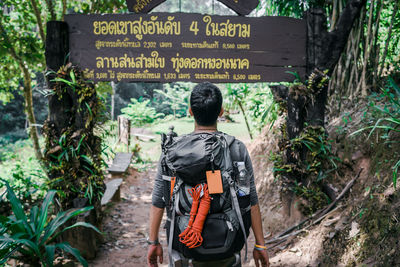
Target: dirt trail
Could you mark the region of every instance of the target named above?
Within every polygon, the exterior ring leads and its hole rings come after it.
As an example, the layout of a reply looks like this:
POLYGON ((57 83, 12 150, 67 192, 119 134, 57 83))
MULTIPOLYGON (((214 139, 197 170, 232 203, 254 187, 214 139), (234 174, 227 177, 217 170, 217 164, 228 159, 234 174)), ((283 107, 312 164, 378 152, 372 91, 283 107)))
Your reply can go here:
MULTIPOLYGON (((139 172, 131 170, 128 176, 124 178, 124 181, 121 188, 121 201, 109 204, 104 214, 103 232, 106 232, 105 242, 101 245, 95 260, 89 264, 90 266, 105 267, 115 266, 138 267, 142 267, 146 266, 146 259, 147 245, 146 240, 149 224, 149 211, 151 203, 151 196, 154 177, 156 173, 156 164, 153 164, 147 171, 139 172)), ((165 233, 160 230, 160 239, 165 248, 165 233)), ((166 254, 163 259, 167 261, 166 254)), ((166 263, 160 266, 168 266, 166 263)))
MULTIPOLYGON (((146 267, 146 261, 147 245, 146 241, 149 225, 149 212, 151 204, 151 196, 156 170, 156 164, 152 164, 148 171, 138 172, 132 169, 129 174, 124 180, 121 190, 121 201, 116 203, 112 203, 107 206, 104 215, 103 231, 106 234, 105 241, 100 247, 96 259, 89 263, 89 266, 102 267, 118 266, 123 267, 146 267)), ((160 231, 160 242, 162 243, 164 251, 164 263, 158 266, 163 267, 168 267, 168 261, 166 237, 165 230, 160 231)), ((249 248, 254 244, 252 234, 249 241, 249 248)), ((243 267, 251 266, 255 266, 251 260, 248 264, 243 265, 243 267)), ((252 248, 247 255, 251 258, 252 248)), ((161 225, 163 226, 165 222, 165 215, 161 225)))

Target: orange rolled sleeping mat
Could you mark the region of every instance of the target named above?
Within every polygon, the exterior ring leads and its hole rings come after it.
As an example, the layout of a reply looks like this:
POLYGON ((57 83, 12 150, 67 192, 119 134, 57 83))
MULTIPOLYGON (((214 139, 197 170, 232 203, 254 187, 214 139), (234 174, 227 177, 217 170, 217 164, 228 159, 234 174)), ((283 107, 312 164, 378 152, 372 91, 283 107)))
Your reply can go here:
POLYGON ((191 195, 193 200, 191 209, 189 222, 187 227, 179 236, 179 240, 189 248, 194 248, 202 245, 203 239, 201 235, 206 218, 208 213, 210 209, 211 201, 211 197, 210 197, 207 184, 200 184, 188 190, 189 194, 191 195), (204 192, 203 197, 200 198, 202 190, 204 192))

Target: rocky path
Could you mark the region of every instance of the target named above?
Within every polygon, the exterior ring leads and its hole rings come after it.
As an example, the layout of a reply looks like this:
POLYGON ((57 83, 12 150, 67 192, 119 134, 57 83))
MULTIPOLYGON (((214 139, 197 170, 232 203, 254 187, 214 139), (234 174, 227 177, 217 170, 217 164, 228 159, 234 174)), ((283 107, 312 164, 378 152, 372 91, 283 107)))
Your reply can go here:
MULTIPOLYGON (((124 180, 121 190, 121 201, 116 203, 110 203, 105 209, 103 231, 106 234, 105 241, 98 251, 98 255, 96 259, 89 263, 89 266, 102 267, 120 266, 121 267, 143 267, 147 266, 146 261, 147 245, 146 241, 149 225, 149 214, 151 203, 151 195, 153 186, 153 182, 156 172, 156 164, 152 164, 147 171, 139 172, 131 170, 129 174, 124 180)), ((163 245, 164 253, 164 263, 158 266, 163 267, 168 267, 167 244, 165 231, 160 231, 160 240, 163 245)), ((254 243, 252 235, 248 243, 250 248, 254 243)), ((244 267, 249 266, 255 266, 251 260, 248 264, 243 265, 244 267)), ((248 256, 251 258, 252 250, 251 248, 248 256)), ((164 215, 162 226, 164 225, 165 219, 164 215)))

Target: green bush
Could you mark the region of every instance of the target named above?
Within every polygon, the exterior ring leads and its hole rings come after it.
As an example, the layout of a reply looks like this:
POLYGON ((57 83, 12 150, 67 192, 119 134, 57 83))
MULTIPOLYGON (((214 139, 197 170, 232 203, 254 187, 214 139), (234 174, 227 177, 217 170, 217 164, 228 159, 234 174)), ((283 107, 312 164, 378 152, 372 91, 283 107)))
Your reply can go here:
POLYGON ((163 114, 159 113, 156 112, 155 108, 151 107, 150 108, 149 102, 150 104, 150 100, 138 101, 137 99, 131 98, 131 103, 126 107, 122 109, 121 110, 124 115, 131 120, 132 125, 139 127, 154 123, 156 120, 163 116, 163 114))
POLYGON ((251 122, 253 131, 260 132, 266 125, 270 125, 271 128, 281 112, 280 110, 279 103, 275 102, 270 88, 265 84, 254 84, 249 93, 246 103, 247 110, 249 111, 249 115, 251 122))
POLYGON ((32 204, 39 200, 43 199, 48 189, 49 181, 39 162, 34 155, 31 141, 27 139, 25 140, 20 140, 12 144, 8 144, 1 147, 0 148, 0 188, 5 188, 5 186, 1 179, 3 179, 10 184, 18 198, 22 200, 25 203, 32 204))
POLYGON ((13 215, 6 217, 0 215, 0 264, 4 264, 8 259, 13 258, 33 266, 53 266, 54 257, 57 249, 71 254, 84 266, 89 266, 77 249, 71 247, 67 242, 55 243, 57 237, 66 230, 80 226, 90 228, 100 233, 98 229, 92 225, 84 222, 79 222, 67 227, 62 228, 68 220, 92 209, 94 207, 87 207, 79 209, 71 209, 64 212, 59 212, 51 219, 49 219, 49 208, 57 191, 52 190, 48 192, 40 208, 36 206, 32 207, 29 212, 26 214, 21 203, 8 183, 4 181, 7 188, 7 198, 12 207, 13 215))
POLYGON ((172 113, 174 118, 188 116, 189 102, 191 91, 193 84, 188 82, 177 82, 172 84, 164 84, 164 85, 162 90, 155 89, 154 91, 157 97, 160 97, 160 100, 165 104, 169 106, 173 113, 172 113))
MULTIPOLYGON (((364 116, 367 121, 368 126, 362 128, 352 133, 351 135, 355 135, 365 131, 370 130, 367 139, 369 139, 375 131, 384 144, 392 144, 396 143, 399 144, 398 138, 400 130, 400 88, 390 76, 387 81, 386 86, 381 89, 381 93, 371 95, 368 108, 364 115, 364 116)), ((392 178, 394 187, 396 187, 398 176, 398 170, 400 167, 400 159, 395 159, 395 163, 392 167, 392 178)))

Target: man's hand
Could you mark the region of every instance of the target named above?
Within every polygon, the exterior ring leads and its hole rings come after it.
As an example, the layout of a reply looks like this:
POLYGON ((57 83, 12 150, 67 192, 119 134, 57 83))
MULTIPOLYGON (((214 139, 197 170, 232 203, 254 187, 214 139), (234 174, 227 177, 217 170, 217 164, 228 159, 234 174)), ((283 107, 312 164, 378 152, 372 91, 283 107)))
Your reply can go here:
POLYGON ((269 258, 266 250, 258 250, 254 249, 253 252, 253 256, 255 263, 256 267, 268 267, 270 266, 269 262, 269 258), (260 264, 261 262, 261 266, 260 264))
POLYGON ((158 245, 150 245, 148 249, 147 262, 149 267, 158 267, 157 258, 158 256, 159 258, 159 263, 162 264, 163 262, 163 250, 161 244, 156 244, 158 245))

